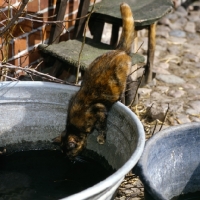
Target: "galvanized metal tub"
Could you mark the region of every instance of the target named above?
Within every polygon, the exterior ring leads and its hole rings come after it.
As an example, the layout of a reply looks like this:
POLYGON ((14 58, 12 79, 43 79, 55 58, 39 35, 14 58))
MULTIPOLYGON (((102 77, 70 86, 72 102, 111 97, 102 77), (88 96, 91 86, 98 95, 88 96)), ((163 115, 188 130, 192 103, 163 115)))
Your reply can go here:
MULTIPOLYGON (((17 146, 24 149, 28 148, 41 148, 37 142, 40 141, 49 141, 49 143, 65 129, 68 103, 71 96, 79 89, 78 87, 59 84, 46 82, 0 82, 0 147, 3 146, 17 146), (24 146, 23 141, 32 142, 32 146, 24 146)), ((143 151, 145 140, 145 136, 142 124, 133 112, 125 106, 119 102, 116 102, 113 106, 108 115, 108 130, 106 143, 103 145, 99 145, 96 141, 97 132, 95 131, 89 136, 87 148, 93 150, 106 159, 111 166, 117 170, 116 172, 101 182, 81 192, 65 198, 63 199, 74 200, 78 200, 89 199, 93 200, 98 199, 112 199, 113 195, 125 176, 135 165, 139 159, 143 151)))
POLYGON ((157 133, 153 137, 148 140, 146 144, 142 155, 135 169, 136 174, 139 175, 144 185, 145 193, 145 200, 168 200, 176 197, 179 199, 200 199, 200 196, 195 197, 190 194, 190 197, 181 198, 177 196, 190 193, 200 192, 200 122, 194 122, 185 124, 173 126, 157 133))

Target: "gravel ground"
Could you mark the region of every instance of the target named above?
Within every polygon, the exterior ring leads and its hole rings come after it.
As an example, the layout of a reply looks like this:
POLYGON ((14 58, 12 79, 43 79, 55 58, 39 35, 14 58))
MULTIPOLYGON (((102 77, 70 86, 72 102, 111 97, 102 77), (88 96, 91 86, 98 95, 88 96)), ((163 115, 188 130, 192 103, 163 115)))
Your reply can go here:
MULTIPOLYGON (((160 128, 164 129, 170 126, 192 122, 200 122, 200 19, 200 1, 198 1, 189 6, 187 10, 180 6, 173 12, 169 14, 158 22, 156 36, 156 47, 153 72, 157 73, 155 79, 149 84, 141 87, 138 92, 140 96, 138 105, 132 109, 140 117, 145 129, 147 139, 158 132, 160 128), (166 119, 164 125, 161 125, 165 117, 166 113, 167 113, 166 119), (158 124, 156 128, 154 124, 158 124)), ((115 200, 140 200, 144 198, 144 189, 140 180, 135 175, 130 173, 126 177, 118 189, 115 200)), ((147 32, 143 30, 139 32, 139 42, 138 46, 144 42, 139 52, 146 57, 147 49, 147 32)), ((103 39, 104 42, 108 42, 110 26, 106 24, 103 39)), ((142 74, 140 69, 137 74, 142 74)))

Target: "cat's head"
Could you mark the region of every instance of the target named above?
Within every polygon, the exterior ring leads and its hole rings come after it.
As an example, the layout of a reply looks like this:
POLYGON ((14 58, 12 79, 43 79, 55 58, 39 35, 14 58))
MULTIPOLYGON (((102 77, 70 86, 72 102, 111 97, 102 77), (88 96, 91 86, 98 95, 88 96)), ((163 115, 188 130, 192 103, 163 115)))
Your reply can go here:
POLYGON ((63 131, 61 135, 53 140, 55 141, 53 142, 59 143, 62 151, 63 151, 63 153, 67 155, 68 158, 72 159, 81 153, 86 146, 87 142, 87 135, 86 133, 82 133, 75 129, 71 127, 67 127, 67 130, 63 131))

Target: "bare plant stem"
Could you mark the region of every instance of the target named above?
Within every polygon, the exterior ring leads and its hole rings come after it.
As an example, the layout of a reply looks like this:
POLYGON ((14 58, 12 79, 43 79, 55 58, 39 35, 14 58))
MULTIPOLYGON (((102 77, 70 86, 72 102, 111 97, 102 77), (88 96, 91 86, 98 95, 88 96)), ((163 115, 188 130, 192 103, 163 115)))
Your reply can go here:
POLYGON ((53 82, 65 84, 71 85, 75 85, 74 84, 67 82, 52 76, 47 74, 45 74, 41 72, 36 71, 35 69, 25 68, 15 66, 10 64, 10 65, 8 64, 4 64, 6 65, 0 65, 0 68, 6 68, 18 70, 21 70, 25 72, 29 75, 32 76, 30 75, 34 75, 44 79, 46 79, 53 82))
POLYGON ((138 85, 137 90, 136 90, 134 98, 131 103, 128 107, 131 108, 133 105, 135 101, 136 97, 137 93, 138 95, 138 90, 140 86, 145 73, 145 70, 144 70, 140 81, 138 85))
POLYGON ((89 20, 94 10, 95 6, 96 0, 94 0, 93 6, 91 12, 89 14, 85 24, 84 30, 84 34, 83 41, 81 47, 81 48, 78 59, 78 65, 77 69, 76 80, 75 84, 77 85, 78 83, 78 79, 80 68, 80 60, 83 49, 85 42, 86 32, 88 25, 89 20))
MULTIPOLYGON (((129 76, 131 75, 138 70, 142 68, 144 68, 144 66, 140 66, 140 67, 130 73, 129 76)), ((133 81, 126 83, 129 84, 133 82, 137 82, 136 81, 133 81)))
POLYGON ((22 0, 22 3, 19 9, 15 15, 11 20, 0 33, 0 37, 1 36, 6 32, 8 31, 11 26, 12 28, 12 26, 22 13, 22 12, 26 6, 29 1, 30 0, 22 0))
POLYGON ((137 53, 140 49, 144 43, 144 41, 143 41, 135 53, 137 53))
MULTIPOLYGON (((19 19, 24 19, 35 22, 44 23, 49 24, 53 24, 56 23, 56 24, 60 23, 58 24, 66 22, 70 22, 82 19, 90 16, 93 12, 92 10, 90 13, 86 15, 79 18, 66 20, 58 21, 60 20, 56 21, 51 21, 39 20, 26 17, 19 17, 19 19)), ((32 17, 38 18, 40 18, 36 16, 36 17, 32 15, 28 15, 32 17)), ((53 17, 52 15, 51 17, 53 17)))
POLYGON ((14 81, 18 81, 18 79, 5 75, 2 76, 9 79, 10 79, 14 81))
POLYGON ((159 132, 162 128, 166 119, 169 109, 169 104, 168 102, 168 107, 164 117, 164 119, 159 130, 159 132))
POLYGON ((158 120, 156 120, 156 123, 153 130, 152 135, 153 136, 155 132, 158 122, 158 120))

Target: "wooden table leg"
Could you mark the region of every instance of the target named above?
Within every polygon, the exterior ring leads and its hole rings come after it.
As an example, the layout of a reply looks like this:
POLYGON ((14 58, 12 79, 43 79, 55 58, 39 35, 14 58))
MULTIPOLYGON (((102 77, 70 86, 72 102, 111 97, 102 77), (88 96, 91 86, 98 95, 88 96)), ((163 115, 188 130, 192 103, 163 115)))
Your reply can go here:
MULTIPOLYGON (((59 42, 60 36, 62 32, 62 28, 63 28, 62 24, 58 23, 58 24, 56 23, 54 24, 52 24, 52 26, 51 30, 48 44, 53 44, 53 43, 55 44, 59 42)), ((67 1, 57 1, 56 4, 56 16, 54 20, 56 21, 60 21, 64 19, 64 17, 66 10, 67 5, 67 1)))
POLYGON ((93 32, 93 41, 96 42, 101 42, 102 35, 103 33, 104 25, 105 23, 101 21, 96 20, 95 25, 94 23, 95 28, 95 32, 93 32))
POLYGON ((151 82, 152 80, 152 70, 153 66, 154 56, 156 41, 156 23, 155 23, 151 25, 150 25, 149 29, 148 38, 148 47, 147 58, 147 62, 145 74, 145 84, 147 84, 151 82))
POLYGON ((119 32, 120 26, 118 25, 113 24, 112 27, 111 37, 110 41, 110 45, 115 48, 117 47, 118 43, 119 32))

